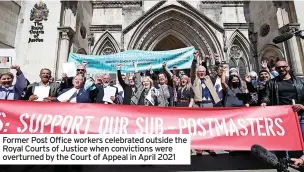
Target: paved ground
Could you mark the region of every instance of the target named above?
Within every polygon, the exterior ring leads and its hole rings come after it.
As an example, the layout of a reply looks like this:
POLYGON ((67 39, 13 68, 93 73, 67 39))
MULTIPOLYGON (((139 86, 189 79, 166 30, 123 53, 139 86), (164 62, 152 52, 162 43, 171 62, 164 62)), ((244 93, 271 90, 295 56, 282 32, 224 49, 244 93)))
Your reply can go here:
MULTIPOLYGON (((215 172, 219 171, 224 172, 222 171, 241 172, 276 172, 276 170, 271 169, 271 167, 263 162, 257 159, 252 155, 241 155, 233 156, 229 155, 225 152, 219 150, 217 157, 211 157, 210 155, 196 156, 192 156, 191 161, 191 165, 187 166, 135 166, 131 165, 127 166, 119 166, 115 165, 111 166, 84 166, 82 172, 121 172, 119 171, 128 172, 157 172, 180 171, 194 171, 215 172)), ((25 166, 11 166, 3 172, 66 172, 74 172, 74 170, 60 170, 51 166, 37 166, 31 169, 25 169, 25 166)), ((294 172, 297 170, 290 169, 290 172, 294 172)))

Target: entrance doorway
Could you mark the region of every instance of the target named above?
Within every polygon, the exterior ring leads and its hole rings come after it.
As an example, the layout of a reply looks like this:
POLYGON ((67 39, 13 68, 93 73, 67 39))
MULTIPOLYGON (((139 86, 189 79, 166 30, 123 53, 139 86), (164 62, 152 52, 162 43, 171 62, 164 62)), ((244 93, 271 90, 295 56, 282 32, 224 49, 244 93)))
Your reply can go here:
POLYGON ((181 40, 176 37, 172 35, 170 35, 164 38, 160 41, 157 44, 154 48, 153 51, 163 51, 172 50, 176 49, 183 48, 187 47, 181 40))
MULTIPOLYGON (((180 39, 173 35, 168 35, 157 43, 153 49, 153 51, 165 51, 172 50, 176 49, 185 48, 188 46, 180 40, 180 39)), ((190 76, 190 69, 180 69, 182 70, 178 70, 177 73, 178 74, 183 71, 186 75, 190 76)), ((159 71, 154 72, 157 74, 158 74, 161 72, 159 71)), ((171 83, 170 85, 172 86, 171 83)))

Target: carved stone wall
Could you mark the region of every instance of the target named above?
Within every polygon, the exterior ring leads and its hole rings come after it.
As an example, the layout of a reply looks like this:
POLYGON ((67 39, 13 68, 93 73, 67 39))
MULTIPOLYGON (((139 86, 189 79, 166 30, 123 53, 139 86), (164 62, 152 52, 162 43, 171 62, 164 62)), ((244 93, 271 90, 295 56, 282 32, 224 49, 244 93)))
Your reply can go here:
POLYGON ((205 20, 206 16, 194 10, 190 11, 189 9, 182 7, 174 5, 169 5, 162 8, 147 16, 139 25, 135 31, 126 49, 132 49, 153 50, 156 44, 164 38, 170 35, 177 37, 188 46, 193 46, 197 49, 200 50, 203 55, 217 53, 221 55, 223 54, 221 46, 216 36, 209 25, 214 25, 219 32, 223 32, 223 28, 211 21, 205 20))
POLYGON ((83 48, 87 51, 85 52, 89 52, 89 47, 88 36, 90 33, 90 28, 92 17, 93 10, 92 7, 92 3, 89 1, 78 1, 77 10, 77 16, 75 32, 76 32, 73 41, 73 52, 76 52, 78 49, 83 48))
POLYGON ((21 7, 21 6, 12 1, 1 1, 0 4, 0 48, 10 48, 14 47, 17 28, 19 11, 21 7))

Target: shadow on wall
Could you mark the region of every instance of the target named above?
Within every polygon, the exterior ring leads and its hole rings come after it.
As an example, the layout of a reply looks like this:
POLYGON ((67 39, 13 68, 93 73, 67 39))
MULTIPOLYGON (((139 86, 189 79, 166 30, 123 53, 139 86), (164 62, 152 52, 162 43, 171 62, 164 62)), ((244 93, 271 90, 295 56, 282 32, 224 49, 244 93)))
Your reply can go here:
MULTIPOLYGON (((146 166, 124 165, 119 166, 115 165, 110 166, 106 165, 102 166, 92 165, 88 165, 83 167, 82 172, 96 172, 105 171, 109 172, 110 171, 117 172, 121 171, 138 172, 146 171, 144 172, 154 172, 177 171, 211 171, 234 170, 232 171, 241 170, 256 170, 267 169, 271 169, 271 167, 263 162, 259 160, 252 155, 243 155, 231 156, 227 154, 218 154, 217 158, 209 155, 197 156, 192 156, 191 161, 192 165, 186 166, 167 166, 163 165, 163 166, 158 165, 154 166, 146 166)), ((5 172, 54 172, 59 170, 62 171, 61 166, 33 166, 33 168, 26 168, 30 166, 9 166, 5 172)), ((70 166, 70 170, 65 169, 63 171, 68 172, 75 172, 74 166, 72 170, 70 166)))

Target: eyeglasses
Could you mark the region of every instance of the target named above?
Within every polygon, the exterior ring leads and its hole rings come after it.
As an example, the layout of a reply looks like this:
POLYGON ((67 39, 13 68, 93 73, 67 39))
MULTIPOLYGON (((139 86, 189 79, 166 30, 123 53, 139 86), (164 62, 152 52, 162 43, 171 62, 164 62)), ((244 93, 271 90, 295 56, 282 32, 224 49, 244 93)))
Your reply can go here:
POLYGON ((289 66, 279 66, 274 68, 277 70, 281 69, 281 68, 285 69, 289 66))
POLYGON ((83 69, 77 69, 77 71, 86 71, 83 69))

